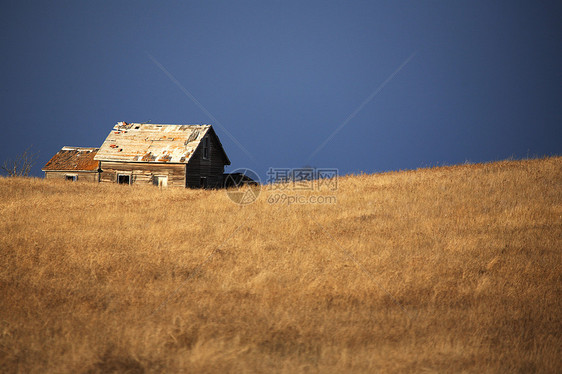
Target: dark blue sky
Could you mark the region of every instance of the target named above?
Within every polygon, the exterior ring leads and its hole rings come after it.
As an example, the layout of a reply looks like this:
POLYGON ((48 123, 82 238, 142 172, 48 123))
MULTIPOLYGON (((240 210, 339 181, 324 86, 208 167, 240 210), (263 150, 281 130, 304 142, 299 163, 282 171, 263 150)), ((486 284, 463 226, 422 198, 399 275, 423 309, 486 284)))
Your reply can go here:
POLYGON ((39 168, 63 146, 99 146, 117 121, 188 124, 213 123, 233 164, 226 171, 248 166, 264 176, 268 167, 298 167, 306 165, 340 168, 340 174, 405 169, 434 165, 562 153, 562 48, 561 7, 556 2, 358 1, 291 1, 79 2, 1 2, 2 143, 0 160, 11 157, 31 145, 41 153, 34 175, 42 175, 39 168), (208 114, 217 119, 253 157, 249 157, 208 114), (340 131, 310 158, 311 154, 339 127, 340 131), (196 105, 179 85, 192 94, 208 112, 196 105), (176 84, 158 65, 166 69, 180 84, 176 84))

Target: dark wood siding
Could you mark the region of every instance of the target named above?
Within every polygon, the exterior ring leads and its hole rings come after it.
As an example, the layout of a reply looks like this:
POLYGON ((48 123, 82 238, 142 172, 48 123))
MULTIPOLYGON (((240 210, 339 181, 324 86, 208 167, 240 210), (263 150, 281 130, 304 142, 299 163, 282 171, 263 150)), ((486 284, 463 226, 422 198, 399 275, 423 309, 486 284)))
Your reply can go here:
POLYGON ((78 181, 99 182, 100 173, 96 172, 92 172, 70 171, 45 171, 45 179, 66 179, 66 175, 72 176, 76 176, 76 180, 78 181))
POLYGON ((153 176, 167 176, 167 183, 168 187, 185 187, 185 164, 151 163, 117 162, 101 161, 101 182, 110 183, 116 183, 118 174, 126 174, 130 175, 132 184, 143 183, 153 183, 153 176))
POLYGON ((204 141, 202 141, 194 153, 186 167, 186 187, 198 188, 201 187, 201 178, 203 177, 207 179, 207 187, 212 188, 219 188, 223 186, 224 165, 226 164, 226 160, 222 151, 215 137, 209 134, 205 135, 209 138, 209 156, 206 160, 203 156, 204 141))

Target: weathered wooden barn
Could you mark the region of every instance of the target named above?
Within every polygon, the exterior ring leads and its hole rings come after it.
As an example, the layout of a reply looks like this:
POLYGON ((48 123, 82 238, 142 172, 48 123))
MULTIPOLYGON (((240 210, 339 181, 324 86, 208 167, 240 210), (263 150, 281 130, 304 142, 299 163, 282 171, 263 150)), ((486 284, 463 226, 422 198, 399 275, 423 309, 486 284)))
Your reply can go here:
POLYGON ((45 174, 45 179, 63 179, 73 181, 79 180, 82 181, 99 182, 100 176, 100 162, 94 159, 99 149, 100 148, 73 147, 65 146, 50 159, 42 169, 45 174))
POLYGON ((160 186, 202 188, 218 188, 224 186, 224 165, 230 165, 230 161, 227 156, 219 139, 211 125, 168 125, 131 123, 119 122, 114 127, 93 159, 99 161, 101 170, 100 181, 108 183, 131 184, 152 184, 160 186))

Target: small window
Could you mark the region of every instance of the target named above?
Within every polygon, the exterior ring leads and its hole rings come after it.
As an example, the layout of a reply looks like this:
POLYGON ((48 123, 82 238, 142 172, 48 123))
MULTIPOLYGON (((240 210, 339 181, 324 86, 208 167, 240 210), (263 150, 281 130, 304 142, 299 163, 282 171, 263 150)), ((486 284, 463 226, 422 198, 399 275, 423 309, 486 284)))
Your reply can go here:
POLYGON ((131 179, 130 175, 126 174, 118 174, 118 176, 117 180, 118 184, 131 184, 131 179))
POLYGON ((203 140, 203 158, 205 159, 209 159, 209 153, 210 155, 209 146, 209 138, 207 137, 206 136, 203 140))
POLYGON ((154 176, 153 179, 153 185, 160 187, 167 187, 167 176, 154 176))
POLYGON ((205 188, 207 188, 207 178, 205 177, 201 177, 200 180, 200 187, 205 188))
POLYGON ((75 175, 65 175, 65 179, 68 181, 75 181, 77 180, 77 176, 75 175))

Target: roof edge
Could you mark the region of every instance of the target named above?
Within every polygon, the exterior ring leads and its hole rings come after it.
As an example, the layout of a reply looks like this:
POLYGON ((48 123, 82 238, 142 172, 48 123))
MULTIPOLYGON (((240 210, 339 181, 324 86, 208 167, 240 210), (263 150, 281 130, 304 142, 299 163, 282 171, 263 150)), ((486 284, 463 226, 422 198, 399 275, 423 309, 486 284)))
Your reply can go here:
POLYGON ((42 172, 63 172, 82 173, 99 173, 100 171, 99 167, 97 170, 87 170, 77 169, 79 170, 73 169, 75 170, 69 169, 71 170, 65 169, 55 169, 49 170, 41 169, 42 172))
POLYGON ((90 151, 99 150, 99 147, 88 147, 70 146, 63 146, 61 149, 61 151, 66 150, 86 150, 90 151))

